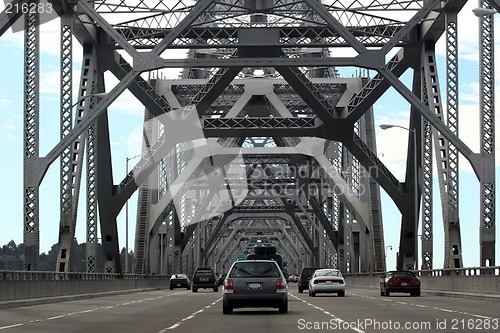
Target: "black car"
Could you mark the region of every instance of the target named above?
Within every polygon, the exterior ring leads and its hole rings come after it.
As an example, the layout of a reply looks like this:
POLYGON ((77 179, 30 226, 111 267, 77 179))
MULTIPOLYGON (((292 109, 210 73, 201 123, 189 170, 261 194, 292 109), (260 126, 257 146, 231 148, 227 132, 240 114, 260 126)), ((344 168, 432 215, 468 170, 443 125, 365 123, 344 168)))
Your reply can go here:
POLYGON ((223 313, 228 314, 232 313, 234 308, 253 307, 259 308, 266 307, 278 308, 280 313, 288 313, 288 288, 286 280, 280 268, 276 262, 272 260, 244 260, 233 263, 224 282, 223 305, 223 313))
POLYGON ((170 290, 172 290, 176 288, 185 288, 188 290, 192 289, 191 288, 191 284, 189 279, 187 275, 185 274, 173 274, 170 279, 169 284, 170 290))
POLYGON ((317 268, 313 267, 305 267, 307 268, 303 268, 298 281, 297 283, 298 285, 298 292, 301 293, 305 290, 309 290, 309 282, 312 276, 317 269, 322 269, 318 267, 317 268))
POLYGON ((193 275, 192 282, 192 291, 197 292, 199 288, 208 288, 213 289, 214 293, 218 291, 218 281, 211 267, 198 267, 195 271, 193 275))
POLYGON ((227 274, 220 274, 218 278, 218 284, 219 286, 223 286, 225 278, 226 278, 227 274))

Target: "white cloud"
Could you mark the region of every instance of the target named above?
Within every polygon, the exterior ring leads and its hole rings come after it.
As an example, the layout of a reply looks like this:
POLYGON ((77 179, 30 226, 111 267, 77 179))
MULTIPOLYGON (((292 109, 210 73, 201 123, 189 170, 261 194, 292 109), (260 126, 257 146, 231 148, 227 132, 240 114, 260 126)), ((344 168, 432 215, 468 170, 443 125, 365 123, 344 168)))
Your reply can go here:
POLYGON ((11 133, 6 133, 4 136, 5 139, 13 141, 20 141, 21 139, 21 138, 11 133))
POLYGON ((0 108, 8 105, 12 104, 12 101, 8 99, 4 98, 0 98, 0 108))

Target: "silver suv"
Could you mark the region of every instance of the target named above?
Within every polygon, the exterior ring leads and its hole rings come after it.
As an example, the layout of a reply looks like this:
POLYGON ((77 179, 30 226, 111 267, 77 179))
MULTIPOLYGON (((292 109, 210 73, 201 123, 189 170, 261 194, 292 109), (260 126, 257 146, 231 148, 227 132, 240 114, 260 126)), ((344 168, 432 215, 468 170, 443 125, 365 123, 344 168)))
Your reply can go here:
POLYGON ((244 260, 233 263, 224 281, 223 304, 223 314, 231 314, 234 308, 253 307, 269 307, 278 308, 280 313, 288 313, 288 286, 285 278, 277 263, 272 260, 244 260))

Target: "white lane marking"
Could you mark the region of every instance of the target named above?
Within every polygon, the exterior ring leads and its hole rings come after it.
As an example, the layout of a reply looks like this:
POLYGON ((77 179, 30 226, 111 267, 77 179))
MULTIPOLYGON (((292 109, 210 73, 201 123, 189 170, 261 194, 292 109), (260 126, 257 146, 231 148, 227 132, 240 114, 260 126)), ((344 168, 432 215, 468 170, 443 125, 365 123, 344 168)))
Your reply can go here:
MULTIPOLYGON (((414 303, 407 303, 390 299, 384 298, 380 300, 391 302, 395 302, 401 304, 406 304, 412 306, 423 308, 433 308, 433 309, 451 313, 456 313, 464 315, 469 316, 487 319, 497 319, 496 317, 492 317, 475 314, 471 313, 448 309, 435 307, 428 306, 414 303)), ((351 294, 351 295, 361 297, 365 297, 364 295, 360 295, 352 293, 351 294)), ((380 298, 374 297, 369 297, 374 299, 378 299, 380 298)))
MULTIPOLYGON (((188 316, 182 319, 169 327, 163 329, 158 333, 164 333, 167 331, 172 330, 178 327, 183 323, 193 318, 195 315, 200 313, 204 311, 204 309, 201 309, 194 312, 188 316)), ((208 305, 203 308, 207 309, 213 306, 223 299, 221 298, 218 299, 209 305, 208 305)))
MULTIPOLYGON (((323 313, 327 314, 331 317, 336 321, 340 323, 346 322, 344 320, 325 310, 320 307, 319 307, 308 302, 297 296, 290 294, 288 295, 291 296, 295 298, 318 310, 323 312, 323 313)), ((350 329, 358 333, 365 333, 365 331, 359 329, 354 327, 350 327, 350 329)))
POLYGON ((12 328, 22 326, 25 324, 23 323, 19 324, 16 324, 5 326, 0 327, 0 330, 12 328))
MULTIPOLYGON (((110 309, 131 304, 135 302, 125 302, 119 304, 107 306, 103 306, 91 309, 83 310, 75 312, 71 312, 55 316, 39 319, 35 319, 21 323, 13 324, 5 326, 0 326, 0 330, 8 329, 10 328, 17 327, 40 322, 59 319, 74 315, 91 313, 92 312, 104 309, 110 309)), ((170 296, 182 294, 187 292, 180 292, 176 293, 168 294, 152 298, 146 298, 141 300, 135 301, 138 303, 145 301, 155 300, 170 296)))
POLYGON ((434 307, 434 309, 436 309, 442 311, 451 313, 455 313, 457 311, 447 309, 434 307))
POLYGON ((61 315, 57 316, 46 318, 46 320, 50 320, 59 319, 64 317, 67 315, 61 315))
POLYGON ((492 317, 484 316, 480 315, 472 314, 467 314, 474 317, 475 317, 487 319, 495 319, 492 317))

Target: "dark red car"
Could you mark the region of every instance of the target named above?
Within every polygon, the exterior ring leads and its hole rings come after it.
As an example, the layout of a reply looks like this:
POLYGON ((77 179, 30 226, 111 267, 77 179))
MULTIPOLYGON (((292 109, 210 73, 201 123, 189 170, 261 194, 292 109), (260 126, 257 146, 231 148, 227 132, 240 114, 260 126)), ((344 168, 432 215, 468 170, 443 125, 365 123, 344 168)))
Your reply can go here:
POLYGON ((390 296, 390 293, 410 293, 411 296, 420 296, 421 292, 421 281, 413 272, 409 271, 388 271, 381 277, 380 284, 380 292, 381 296, 390 296))

